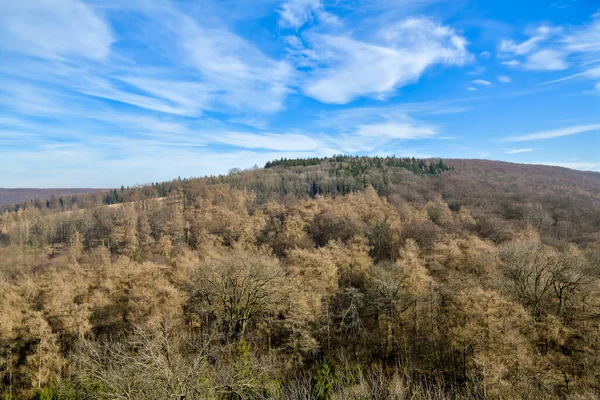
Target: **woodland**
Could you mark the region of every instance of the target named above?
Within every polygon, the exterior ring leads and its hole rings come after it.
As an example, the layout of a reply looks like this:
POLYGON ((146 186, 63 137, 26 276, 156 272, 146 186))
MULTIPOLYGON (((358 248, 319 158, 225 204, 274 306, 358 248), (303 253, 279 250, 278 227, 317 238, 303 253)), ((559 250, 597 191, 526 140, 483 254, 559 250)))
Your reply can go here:
POLYGON ((600 174, 554 167, 474 160, 339 156, 324 158, 270 161, 264 168, 232 169, 228 175, 183 179, 85 194, 55 196, 0 207, 0 399, 418 399, 597 399, 600 395, 600 174))

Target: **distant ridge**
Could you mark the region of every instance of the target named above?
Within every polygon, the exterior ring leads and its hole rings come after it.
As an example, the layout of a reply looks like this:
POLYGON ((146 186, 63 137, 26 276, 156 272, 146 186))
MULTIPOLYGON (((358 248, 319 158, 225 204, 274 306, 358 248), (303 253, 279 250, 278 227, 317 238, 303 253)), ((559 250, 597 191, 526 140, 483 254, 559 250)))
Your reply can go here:
POLYGON ((37 197, 39 199, 44 201, 49 199, 53 196, 86 194, 87 193, 102 191, 107 189, 91 188, 47 188, 43 189, 29 188, 0 188, 0 205, 21 203, 30 201, 37 197))

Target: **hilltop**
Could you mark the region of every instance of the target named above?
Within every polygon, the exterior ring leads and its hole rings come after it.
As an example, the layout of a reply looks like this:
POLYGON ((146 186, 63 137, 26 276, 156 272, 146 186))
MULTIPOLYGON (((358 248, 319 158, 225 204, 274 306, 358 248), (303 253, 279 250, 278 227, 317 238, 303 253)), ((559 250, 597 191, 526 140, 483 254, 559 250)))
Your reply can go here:
MULTIPOLYGON (((574 241, 595 241, 600 235, 600 173, 574 170, 555 166, 523 164, 484 160, 452 159, 425 159, 386 157, 333 156, 328 158, 283 159, 267 162, 264 168, 253 168, 248 170, 232 169, 228 175, 181 179, 133 187, 100 191, 94 190, 86 194, 69 194, 57 196, 54 202, 21 203, 15 207, 33 206, 47 211, 61 211, 137 201, 153 198, 162 198, 179 192, 193 198, 202 187, 223 185, 253 193, 255 203, 262 204, 272 201, 288 204, 306 198, 345 195, 372 186, 378 193, 392 201, 399 198, 420 205, 439 197, 455 209, 467 205, 479 218, 479 225, 496 241, 501 240, 504 230, 525 220, 534 224, 544 237, 559 237, 567 231, 574 241)), ((4 209, 16 209, 13 204, 4 209)))

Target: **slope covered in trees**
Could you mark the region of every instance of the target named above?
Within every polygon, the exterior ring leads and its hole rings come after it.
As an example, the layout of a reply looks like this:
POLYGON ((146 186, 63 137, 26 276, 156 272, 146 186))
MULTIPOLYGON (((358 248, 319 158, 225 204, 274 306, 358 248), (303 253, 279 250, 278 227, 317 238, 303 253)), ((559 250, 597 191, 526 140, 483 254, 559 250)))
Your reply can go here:
POLYGON ((4 210, 0 222, 0 392, 7 398, 98 398, 163 399, 167 398, 394 399, 504 399, 597 398, 600 394, 600 174, 578 172, 559 168, 467 160, 413 160, 334 157, 317 161, 279 160, 262 169, 235 172, 225 176, 181 180, 112 191, 116 201, 107 202, 106 194, 80 197, 69 205, 52 208, 29 205, 4 210))

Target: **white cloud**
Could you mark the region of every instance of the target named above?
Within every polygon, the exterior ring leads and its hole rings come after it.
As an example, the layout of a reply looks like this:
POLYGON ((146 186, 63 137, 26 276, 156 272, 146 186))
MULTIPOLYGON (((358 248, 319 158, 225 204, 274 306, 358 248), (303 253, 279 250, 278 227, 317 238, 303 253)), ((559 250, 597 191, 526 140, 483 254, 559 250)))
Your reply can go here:
MULTIPOLYGON (((109 46, 113 39, 108 29, 90 7, 75 0, 36 0, 17 3, 0 1, 0 50, 3 46, 10 52, 0 65, 1 87, 19 80, 35 82, 41 87, 64 93, 78 93, 119 102, 158 112, 189 117, 200 117, 206 111, 215 111, 230 115, 238 121, 254 122, 283 108, 296 72, 287 62, 274 59, 264 54, 257 47, 230 31, 227 25, 214 16, 193 17, 191 12, 183 13, 169 3, 149 2, 132 2, 122 6, 137 19, 123 39, 134 37, 139 47, 151 52, 152 57, 140 57, 138 52, 126 51, 120 46, 109 46), (17 44, 27 52, 52 59, 24 58, 13 53, 21 50, 14 48, 17 44), (23 34, 19 41, 3 32, 11 32, 13 21, 19 21, 18 32, 23 34), (43 36, 35 36, 39 26, 43 36)), ((48 115, 50 110, 43 111, 47 100, 31 91, 14 91, 14 97, 31 97, 17 102, 27 109, 48 115)), ((58 112, 67 106, 56 103, 58 112)))
POLYGON ((421 126, 408 122, 391 121, 383 123, 364 125, 359 125, 355 133, 357 136, 397 139, 402 139, 406 140, 411 139, 421 139, 430 138, 438 134, 438 132, 436 128, 432 126, 422 125, 421 126))
POLYGON ((542 83, 541 85, 545 85, 557 83, 573 79, 578 77, 592 79, 600 78, 600 66, 591 68, 579 73, 573 74, 568 76, 542 83))
POLYGON ((230 31, 224 23, 214 18, 196 19, 165 3, 133 4, 131 11, 140 14, 143 22, 133 28, 140 30, 138 40, 161 57, 173 60, 165 64, 156 65, 145 58, 138 60, 129 60, 130 54, 113 50, 115 58, 119 58, 120 65, 109 61, 99 65, 80 64, 66 75, 62 70, 66 68, 62 64, 51 78, 64 87, 86 94, 117 101, 160 112, 189 116, 199 116, 206 110, 224 112, 249 121, 257 119, 256 114, 271 114, 281 110, 288 94, 292 92, 290 86, 294 70, 287 62, 274 59, 266 55, 251 43, 230 31))
POLYGON ((475 87, 468 87, 467 90, 470 91, 476 91, 479 90, 475 87))
POLYGON ((549 47, 543 47, 549 39, 561 33, 562 28, 556 27, 541 26, 529 32, 530 38, 518 44, 511 40, 504 40, 500 42, 499 51, 501 56, 508 55, 524 56, 523 62, 513 60, 502 62, 502 64, 513 67, 520 66, 525 69, 536 71, 555 71, 567 69, 569 65, 565 60, 569 52, 567 52, 549 47))
POLYGON ((380 98, 390 94, 396 89, 418 80, 425 70, 434 64, 453 65, 462 65, 471 58, 466 49, 466 40, 449 28, 425 19, 407 19, 377 31, 371 41, 356 40, 349 35, 339 35, 308 33, 304 35, 307 46, 301 49, 296 48, 293 52, 302 56, 312 62, 313 68, 311 76, 305 81, 303 89, 305 94, 325 103, 345 104, 360 96, 369 95, 380 98))
POLYGON ((441 132, 440 127, 414 117, 412 115, 426 115, 461 112, 465 110, 443 103, 430 102, 426 103, 407 103, 399 105, 383 107, 359 107, 324 113, 320 117, 316 124, 318 127, 336 131, 338 136, 323 138, 332 147, 338 148, 344 152, 353 153, 389 152, 399 141, 433 139, 448 139, 447 136, 438 136, 441 132))
POLYGON ((525 63, 523 64, 523 68, 530 70, 541 71, 556 71, 568 69, 568 63, 564 60, 565 54, 555 50, 541 50, 527 56, 525 63))
POLYGON ((596 20, 591 23, 578 28, 562 39, 562 43, 565 49, 569 51, 583 53, 600 53, 600 20, 596 20))
POLYGON ((537 38, 532 38, 520 44, 517 44, 511 40, 505 40, 501 41, 499 49, 502 52, 512 53, 517 55, 521 55, 526 54, 533 50, 533 49, 537 47, 537 43, 543 39, 539 37, 535 37, 537 38))
MULTIPOLYGON (((568 69, 572 66, 581 70, 587 70, 592 69, 600 63, 600 20, 595 19, 589 23, 578 26, 553 27, 541 26, 529 32, 530 38, 518 44, 511 40, 502 40, 499 45, 499 57, 518 56, 518 60, 506 61, 502 64, 514 67, 519 66, 526 70, 537 71, 559 71, 568 69)), ((584 78, 588 76, 585 71, 574 74, 569 77, 559 79, 548 83, 555 83, 578 76, 584 78)))
MULTIPOLYGON (((61 89, 119 102, 162 113, 197 117, 208 111, 230 114, 232 120, 264 127, 263 114, 271 114, 283 110, 288 95, 298 88, 316 99, 331 103, 345 103, 365 94, 382 99, 401 86, 417 81, 426 69, 434 64, 461 65, 469 59, 465 40, 451 29, 424 19, 407 19, 392 25, 382 23, 359 40, 346 31, 338 34, 307 32, 304 44, 298 37, 290 36, 290 43, 297 42, 291 53, 302 56, 281 61, 265 54, 256 46, 231 31, 226 22, 210 14, 195 19, 193 12, 178 11, 176 3, 132 2, 125 7, 128 12, 140 16, 139 23, 130 27, 140 44, 168 62, 158 65, 116 46, 110 47, 114 39, 109 27, 92 7, 77 0, 19 2, 8 0, 0 3, 0 28, 12 35, 2 37, 0 29, 0 46, 17 44, 26 51, 57 59, 55 63, 35 66, 33 60, 25 65, 0 66, 0 73, 8 71, 25 79, 38 79, 39 67, 44 68, 43 81, 61 89), (312 67, 312 71, 300 70, 293 67, 302 67, 300 59, 312 67), (100 62, 90 62, 79 57, 92 58, 100 62), (17 42, 14 31, 23 36, 17 42)), ((323 32, 325 26, 341 26, 341 22, 326 12, 319 0, 291 0, 280 8, 280 19, 297 26, 315 18, 323 32)))
POLYGON ((540 26, 530 32, 531 37, 528 39, 518 44, 511 40, 503 40, 500 42, 499 51, 502 53, 511 53, 517 55, 526 55, 538 48, 540 43, 552 36, 560 32, 562 28, 556 28, 545 26, 540 26))
POLYGON ((265 149, 283 151, 302 151, 315 150, 324 146, 325 144, 323 141, 312 138, 306 135, 298 134, 275 134, 269 133, 257 134, 245 132, 227 132, 212 136, 214 141, 238 147, 254 149, 265 149))
POLYGON ((322 112, 315 124, 321 128, 347 128, 346 131, 364 123, 375 124, 390 121, 412 122, 414 124, 418 124, 418 120, 413 116, 427 116, 434 115, 453 114, 465 112, 468 108, 454 105, 457 102, 433 102, 403 103, 386 106, 358 107, 354 107, 344 108, 336 111, 322 112))
POLYGON ((293 0, 284 4, 279 12, 280 16, 279 23, 280 26, 297 28, 303 25, 308 21, 313 18, 313 11, 321 7, 320 0, 293 0))
POLYGON ((598 67, 590 68, 583 72, 583 74, 585 77, 594 79, 596 78, 600 78, 600 66, 596 66, 598 67))
POLYGON ((83 57, 91 59, 103 59, 107 57, 114 39, 110 29, 99 14, 94 11, 92 7, 78 0, 64 0, 60 1, 42 0, 23 1, 19 0, 2 0, 0 4, 0 46, 11 51, 52 59, 60 59, 67 56, 83 57))
POLYGON ((322 23, 333 25, 337 25, 341 23, 336 16, 326 12, 320 0, 290 0, 282 5, 281 9, 279 11, 279 26, 286 28, 293 28, 297 29, 317 18, 322 23))
POLYGON ((575 135, 581 133, 596 131, 600 130, 600 124, 592 124, 588 125, 583 125, 564 128, 560 129, 552 130, 529 134, 518 136, 509 137, 504 140, 506 141, 517 142, 522 141, 526 141, 548 139, 565 136, 575 135))
POLYGON ((487 59, 489 59, 491 57, 491 53, 487 51, 482 51, 484 52, 481 52, 479 56, 482 58, 487 59))
POLYGON ((499 82, 504 83, 509 83, 513 80, 508 76, 498 76, 497 78, 499 82))
MULTIPOLYGON (((213 91, 217 98, 216 105, 225 104, 238 110, 249 107, 261 112, 272 112, 279 111, 283 106, 283 101, 290 91, 288 85, 291 74, 291 68, 286 62, 276 61, 265 55, 257 48, 245 40, 221 26, 213 27, 202 26, 192 19, 175 11, 171 11, 172 19, 168 26, 174 30, 180 47, 181 53, 202 75, 203 80, 214 87, 213 91)), ((160 22, 166 15, 156 15, 160 22)))
POLYGON ((470 82, 476 85, 485 86, 491 86, 492 84, 492 83, 486 80, 481 79, 477 79, 470 82))
POLYGON ((164 80, 154 78, 138 77, 124 77, 119 80, 130 84, 160 99, 166 103, 175 105, 183 114, 194 115, 198 115, 204 109, 210 109, 211 93, 217 90, 211 84, 192 81, 164 80))
POLYGON ((123 90, 120 89, 106 79, 95 78, 84 78, 79 82, 72 82, 73 89, 88 95, 120 102, 155 111, 178 115, 198 116, 203 108, 208 108, 208 106, 203 107, 203 99, 208 96, 202 91, 198 90, 191 93, 183 90, 187 85, 195 86, 200 89, 201 85, 194 83, 176 82, 168 81, 162 82, 153 80, 149 78, 133 79, 134 85, 150 94, 141 94, 123 90), (180 93, 176 94, 177 86, 182 90, 180 93), (161 86, 166 90, 160 90, 161 86), (172 83, 173 86, 169 88, 172 83))
POLYGON ((514 154, 525 153, 534 151, 534 149, 530 148, 522 148, 520 149, 510 149, 505 151, 505 154, 514 154))

